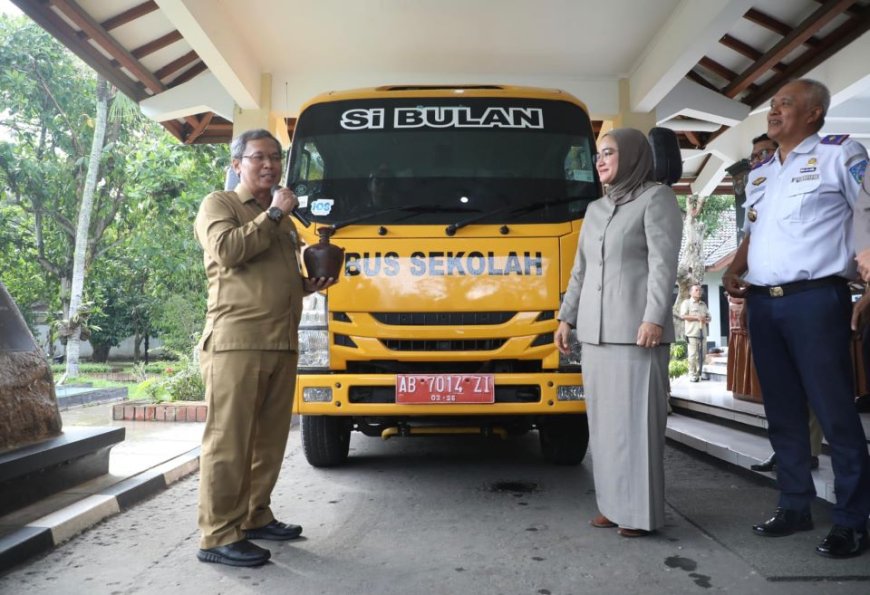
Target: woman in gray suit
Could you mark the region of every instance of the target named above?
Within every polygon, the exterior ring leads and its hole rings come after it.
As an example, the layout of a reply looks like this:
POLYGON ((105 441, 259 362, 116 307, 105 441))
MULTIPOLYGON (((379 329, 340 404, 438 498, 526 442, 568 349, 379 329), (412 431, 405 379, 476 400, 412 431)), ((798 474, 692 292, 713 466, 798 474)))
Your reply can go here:
POLYGON ((663 452, 667 412, 669 345, 674 339, 672 297, 682 232, 682 217, 672 190, 667 186, 651 181, 652 152, 645 135, 636 129, 615 129, 601 139, 595 165, 607 193, 591 204, 587 210, 567 291, 558 317, 560 321, 555 337, 556 348, 567 354, 569 334, 574 327, 582 346, 583 370, 595 486, 599 514, 591 522, 594 527, 619 527, 620 536, 630 537, 644 536, 664 525, 664 485, 663 452))

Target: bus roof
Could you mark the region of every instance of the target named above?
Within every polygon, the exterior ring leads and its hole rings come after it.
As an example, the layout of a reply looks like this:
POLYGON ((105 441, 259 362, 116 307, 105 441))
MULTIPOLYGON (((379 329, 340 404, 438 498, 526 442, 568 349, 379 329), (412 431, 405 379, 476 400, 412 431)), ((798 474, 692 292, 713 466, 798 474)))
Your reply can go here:
POLYGON ((404 85, 387 85, 375 87, 326 92, 312 98, 301 107, 300 114, 311 105, 338 101, 360 99, 415 98, 442 98, 462 96, 467 97, 511 98, 565 101, 576 105, 588 113, 586 105, 571 94, 561 90, 497 84, 463 84, 421 85, 408 84, 404 85))

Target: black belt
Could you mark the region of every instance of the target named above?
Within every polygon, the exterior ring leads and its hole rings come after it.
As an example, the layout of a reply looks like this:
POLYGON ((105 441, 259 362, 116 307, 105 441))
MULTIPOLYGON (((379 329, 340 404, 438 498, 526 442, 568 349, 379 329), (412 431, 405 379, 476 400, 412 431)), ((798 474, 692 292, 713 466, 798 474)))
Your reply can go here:
POLYGON ((835 276, 829 276, 823 278, 799 281, 773 286, 751 286, 747 289, 750 294, 763 295, 771 297, 780 297, 820 287, 827 286, 844 285, 848 282, 843 277, 835 276))

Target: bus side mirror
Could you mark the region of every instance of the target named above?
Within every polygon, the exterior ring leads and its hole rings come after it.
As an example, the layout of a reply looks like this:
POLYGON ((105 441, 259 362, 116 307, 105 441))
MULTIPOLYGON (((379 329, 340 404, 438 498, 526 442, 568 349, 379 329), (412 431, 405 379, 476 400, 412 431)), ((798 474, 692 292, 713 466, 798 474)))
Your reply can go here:
POLYGON ((660 127, 654 127, 649 131, 648 138, 653 152, 653 180, 671 186, 679 180, 682 175, 682 159, 679 144, 676 133, 671 129, 660 127))
POLYGON ((225 184, 224 191, 230 191, 234 190, 240 181, 238 174, 234 171, 232 167, 228 166, 226 169, 225 184))

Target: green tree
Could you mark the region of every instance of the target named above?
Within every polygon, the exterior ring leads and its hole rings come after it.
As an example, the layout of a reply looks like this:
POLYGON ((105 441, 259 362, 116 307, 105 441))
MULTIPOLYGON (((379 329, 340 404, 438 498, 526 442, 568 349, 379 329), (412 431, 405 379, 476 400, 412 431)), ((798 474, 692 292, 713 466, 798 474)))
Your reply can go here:
MULTIPOLYGON (((118 95, 112 102, 106 118, 105 144, 99 154, 99 174, 94 182, 93 209, 85 244, 81 301, 92 304, 92 323, 101 328, 93 337, 97 345, 116 345, 126 331, 137 337, 137 346, 150 333, 164 330, 157 322, 162 304, 171 296, 183 295, 193 311, 204 312, 204 280, 201 253, 192 235, 192 221, 202 196, 221 186, 228 152, 225 146, 181 146, 156 123, 144 120, 133 103, 118 95)), ((0 139, 0 182, 4 191, 0 197, 0 275, 25 312, 40 301, 68 321, 76 237, 86 238, 77 232, 75 223, 87 177, 88 151, 94 136, 97 77, 29 19, 0 16, 0 139)))
POLYGON ((721 216, 723 212, 734 208, 734 197, 715 195, 707 197, 700 197, 696 195, 678 196, 678 202, 684 214, 684 225, 683 229, 684 245, 677 271, 678 294, 673 307, 673 315, 678 337, 682 337, 684 326, 679 316, 679 308, 683 301, 689 297, 689 290, 692 284, 702 284, 705 272, 704 251, 704 240, 716 233, 721 225, 721 216))

